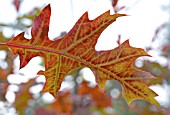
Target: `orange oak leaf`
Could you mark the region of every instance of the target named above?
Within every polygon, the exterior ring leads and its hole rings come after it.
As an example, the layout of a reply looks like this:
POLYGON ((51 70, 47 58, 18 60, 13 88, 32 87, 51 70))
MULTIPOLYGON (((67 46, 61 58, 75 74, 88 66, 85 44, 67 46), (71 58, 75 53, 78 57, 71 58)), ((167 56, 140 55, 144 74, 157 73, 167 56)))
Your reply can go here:
POLYGON ((67 91, 63 92, 60 92, 57 100, 51 104, 52 109, 56 111, 54 112, 61 113, 66 113, 71 114, 72 112, 72 105, 73 105, 71 92, 67 91))
POLYGON ((127 15, 123 14, 118 14, 110 15, 109 10, 93 20, 89 20, 87 12, 83 14, 73 27, 63 38, 59 39, 53 41, 48 38, 49 24, 51 12, 50 5, 47 5, 42 11, 39 16, 35 18, 33 22, 31 31, 32 37, 30 40, 25 38, 23 33, 19 34, 7 43, 8 47, 14 52, 14 54, 18 53, 20 57, 20 66, 21 68, 27 65, 27 64, 32 58, 36 56, 40 56, 44 58, 45 62, 45 71, 39 71, 38 74, 46 75, 46 81, 42 92, 49 92, 55 97, 57 97, 57 93, 60 87, 62 81, 67 74, 74 69, 77 68, 89 67, 94 73, 96 77, 96 81, 103 90, 106 80, 111 80, 113 79, 118 81, 122 84, 123 88, 123 95, 128 103, 136 99, 141 99, 146 100, 155 105, 159 106, 159 104, 154 98, 157 94, 148 88, 147 84, 148 80, 155 78, 152 75, 146 72, 138 70, 132 67, 132 63, 140 56, 149 56, 143 49, 131 47, 129 44, 129 40, 126 41, 113 50, 103 51, 95 51, 95 45, 100 35, 107 27, 119 17, 127 15))
POLYGON ((90 87, 88 82, 87 81, 83 81, 78 89, 78 94, 83 95, 90 95, 92 99, 92 100, 96 106, 97 106, 102 108, 111 106, 111 101, 112 101, 110 97, 107 95, 100 89, 99 88, 97 85, 94 87, 90 87))

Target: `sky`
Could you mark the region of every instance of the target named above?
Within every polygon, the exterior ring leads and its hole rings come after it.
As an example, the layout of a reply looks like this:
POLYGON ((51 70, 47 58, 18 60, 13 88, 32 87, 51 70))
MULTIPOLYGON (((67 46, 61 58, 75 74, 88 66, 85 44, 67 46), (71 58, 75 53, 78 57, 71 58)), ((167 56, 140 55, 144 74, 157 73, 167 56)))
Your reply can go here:
MULTIPOLYGON (((130 39, 130 44, 134 47, 145 48, 150 45, 151 38, 153 37, 155 31, 158 27, 169 19, 169 15, 167 13, 163 12, 161 8, 165 5, 169 4, 169 0, 127 0, 129 1, 124 0, 120 0, 119 6, 126 5, 127 9, 121 11, 120 13, 125 13, 129 15, 129 16, 119 18, 117 21, 112 24, 103 32, 98 40, 96 47, 96 50, 105 50, 112 49, 118 46, 116 42, 119 34, 121 35, 121 43, 127 39, 130 39)), ((16 13, 14 6, 12 6, 12 0, 0 0, 0 23, 14 23, 18 15, 22 15, 30 11, 35 7, 42 7, 50 3, 51 5, 52 12, 50 20, 49 38, 52 39, 59 35, 63 31, 69 31, 73 26, 78 19, 84 12, 88 11, 89 17, 91 20, 95 18, 110 9, 112 15, 114 13, 111 5, 110 0, 41 0, 41 2, 38 0, 24 0, 21 6, 19 13, 16 13)), ((10 75, 8 78, 9 81, 16 83, 23 81, 25 82, 29 79, 28 75, 34 77, 40 69, 44 69, 39 64, 41 63, 41 59, 37 57, 30 61, 30 62, 27 66, 20 70, 19 69, 19 57, 15 61, 15 74, 16 72, 19 79, 15 80, 17 75, 10 75), (25 77, 19 75, 21 72, 25 77), (33 66, 35 69, 30 70, 33 66)), ((158 88, 152 87, 153 90, 157 91, 159 95, 158 99, 163 102, 167 99, 164 86, 158 88)), ((17 35, 22 31, 14 31, 8 28, 4 28, 3 31, 4 35, 10 37, 12 34, 17 35)), ((88 79, 95 83, 94 77, 91 71, 86 67, 83 72, 84 76, 89 76, 88 79)), ((9 93, 7 97, 10 102, 14 101, 15 96, 12 92, 18 89, 16 88, 11 88, 9 93)), ((152 53, 153 59, 160 61, 156 53, 152 53)), ((29 35, 24 35, 28 38, 31 38, 30 33, 29 35)), ((42 89, 42 87, 38 87, 38 91, 42 89)), ((40 81, 45 81, 45 79, 40 79, 40 81)))

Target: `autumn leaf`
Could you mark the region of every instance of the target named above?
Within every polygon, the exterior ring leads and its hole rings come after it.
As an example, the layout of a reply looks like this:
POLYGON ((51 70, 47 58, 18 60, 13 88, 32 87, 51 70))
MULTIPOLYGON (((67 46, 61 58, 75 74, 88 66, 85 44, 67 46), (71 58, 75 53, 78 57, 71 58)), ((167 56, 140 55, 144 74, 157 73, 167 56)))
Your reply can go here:
POLYGON ((8 66, 5 68, 1 68, 0 66, 0 80, 5 80, 6 82, 8 75, 13 73, 14 65, 13 67, 14 64, 13 59, 17 56, 13 56, 11 52, 9 51, 5 53, 7 53, 7 54, 4 60, 3 61, 7 63, 8 66))
POLYGON ((62 113, 66 113, 71 114, 72 112, 72 105, 73 105, 71 92, 67 91, 63 92, 60 92, 57 100, 51 104, 51 107, 54 109, 52 110, 56 110, 54 111, 61 114, 62 113))
POLYGON ((72 109, 73 103, 72 96, 73 96, 70 91, 66 90, 64 91, 60 91, 57 99, 52 103, 43 107, 39 107, 35 109, 35 115, 72 115, 72 109))
POLYGON ((37 115, 56 115, 55 111, 48 110, 47 108, 43 107, 38 107, 40 108, 36 108, 34 111, 34 114, 37 115))
POLYGON ((112 6, 115 7, 117 6, 115 5, 117 5, 119 0, 112 0, 112 6))
POLYGON ((138 70, 132 67, 132 63, 139 57, 144 56, 149 56, 143 49, 131 47, 129 44, 129 40, 127 40, 116 48, 112 50, 102 51, 95 51, 95 45, 100 35, 107 27, 119 17, 127 15, 123 14, 118 14, 110 15, 110 12, 108 11, 102 14, 94 20, 89 20, 87 11, 84 13, 76 23, 72 29, 62 38, 53 41, 48 38, 49 25, 51 12, 50 5, 47 5, 42 11, 39 16, 34 19, 32 26, 31 32, 32 38, 29 40, 24 37, 24 32, 18 35, 11 40, 7 43, 8 47, 12 50, 14 54, 18 53, 20 57, 20 68, 25 67, 32 58, 36 56, 40 56, 44 58, 45 62, 45 71, 39 71, 38 74, 46 75, 46 81, 42 92, 49 92, 55 97, 57 97, 57 93, 60 88, 61 83, 66 75, 71 71, 77 68, 89 67, 94 73, 96 78, 96 81, 102 89, 103 89, 107 80, 117 80, 122 84, 123 88, 123 96, 129 104, 136 99, 142 99, 147 101, 158 106, 160 104, 153 98, 158 95, 147 87, 147 82, 154 78, 151 74, 143 71, 138 70))
POLYGON ((108 95, 104 94, 104 92, 100 89, 99 88, 97 85, 94 87, 90 87, 88 82, 87 81, 83 81, 78 89, 78 94, 83 95, 90 95, 92 99, 92 100, 96 106, 100 107, 102 108, 111 106, 111 99, 108 95))
POLYGON ((8 75, 5 69, 0 68, 0 79, 6 79, 8 75))
POLYGON ((17 11, 18 13, 20 6, 21 0, 13 0, 13 4, 15 7, 15 8, 17 11))
POLYGON ((28 102, 31 98, 32 100, 32 95, 29 91, 29 89, 34 83, 35 85, 35 79, 31 79, 26 83, 24 83, 20 84, 20 89, 16 94, 16 98, 14 103, 13 104, 19 114, 20 115, 24 115, 25 113, 25 109, 26 109, 28 105, 28 102))
MULTIPOLYGON (((6 95, 9 84, 8 83, 4 83, 0 80, 1 81, 0 84, 0 101, 6 101, 6 95)), ((1 72, 1 71, 0 70, 0 72, 1 72)))
POLYGON ((125 8, 125 6, 121 6, 121 8, 118 4, 119 0, 112 0, 112 6, 115 13, 116 13, 121 10, 125 8))

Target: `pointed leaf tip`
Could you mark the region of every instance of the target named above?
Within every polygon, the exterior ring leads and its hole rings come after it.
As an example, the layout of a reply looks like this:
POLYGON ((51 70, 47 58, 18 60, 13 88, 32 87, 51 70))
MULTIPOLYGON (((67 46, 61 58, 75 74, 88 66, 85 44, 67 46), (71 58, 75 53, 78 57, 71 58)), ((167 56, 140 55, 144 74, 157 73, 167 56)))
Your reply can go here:
POLYGON ((117 17, 128 16, 127 14, 113 14, 117 17))
POLYGON ((51 11, 51 5, 49 4, 43 9, 46 9, 50 11, 51 11))

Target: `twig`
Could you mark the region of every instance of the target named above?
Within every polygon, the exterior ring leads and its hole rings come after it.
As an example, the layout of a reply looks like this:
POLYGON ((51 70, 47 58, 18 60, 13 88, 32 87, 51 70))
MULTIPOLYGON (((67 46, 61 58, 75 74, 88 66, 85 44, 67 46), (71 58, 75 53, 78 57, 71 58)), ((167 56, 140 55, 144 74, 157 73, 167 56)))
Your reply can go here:
POLYGON ((0 45, 7 45, 7 43, 0 42, 0 45))

